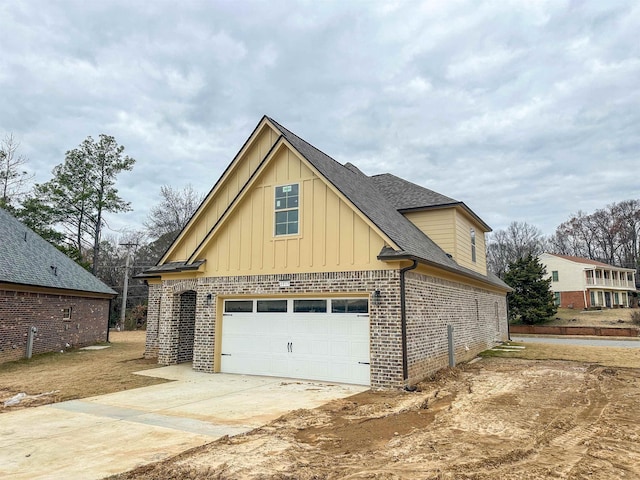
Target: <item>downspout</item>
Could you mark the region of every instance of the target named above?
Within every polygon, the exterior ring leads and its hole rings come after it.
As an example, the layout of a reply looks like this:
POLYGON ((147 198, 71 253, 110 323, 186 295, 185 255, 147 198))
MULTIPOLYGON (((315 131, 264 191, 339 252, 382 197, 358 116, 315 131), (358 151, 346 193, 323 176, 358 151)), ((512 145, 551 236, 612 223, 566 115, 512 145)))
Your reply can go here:
POLYGON ((401 319, 402 358, 403 364, 403 381, 405 384, 405 390, 412 391, 412 388, 407 385, 408 377, 408 363, 407 340, 407 330, 406 307, 405 278, 405 273, 418 267, 418 263, 414 258, 412 261, 412 265, 404 268, 400 269, 400 297, 401 319))
POLYGON ((109 343, 110 343, 109 338, 109 330, 110 316, 112 304, 112 298, 110 298, 109 301, 109 303, 107 315, 107 333, 106 342, 109 343))

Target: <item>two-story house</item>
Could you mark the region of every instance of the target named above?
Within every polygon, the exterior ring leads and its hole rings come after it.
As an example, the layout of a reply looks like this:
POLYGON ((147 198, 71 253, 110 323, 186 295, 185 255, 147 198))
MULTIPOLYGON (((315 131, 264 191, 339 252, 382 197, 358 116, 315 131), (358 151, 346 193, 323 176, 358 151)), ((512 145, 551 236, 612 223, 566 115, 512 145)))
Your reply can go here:
POLYGON ((544 253, 539 256, 539 261, 545 266, 548 278, 552 279, 551 288, 555 294, 556 305, 565 308, 587 309, 592 308, 617 308, 630 306, 630 292, 636 291, 635 274, 635 269, 616 267, 601 262, 579 257, 544 253))
POLYGON ((371 385, 375 388, 407 386, 448 365, 447 333, 453 326, 453 343, 457 361, 463 361, 507 338, 506 294, 511 288, 486 270, 485 233, 491 229, 465 204, 389 174, 367 176, 353 165, 339 163, 265 115, 160 262, 143 274, 149 284, 146 355, 166 364, 192 361, 194 370, 289 377, 371 385))

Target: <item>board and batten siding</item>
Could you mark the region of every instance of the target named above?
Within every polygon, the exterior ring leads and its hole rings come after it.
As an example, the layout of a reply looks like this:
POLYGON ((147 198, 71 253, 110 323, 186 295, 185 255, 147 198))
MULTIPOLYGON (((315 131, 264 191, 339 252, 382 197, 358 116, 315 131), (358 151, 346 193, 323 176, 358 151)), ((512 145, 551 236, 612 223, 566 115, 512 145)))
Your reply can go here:
POLYGON ((250 190, 234 208, 232 214, 221 223, 200 257, 207 259, 204 276, 263 274, 282 272, 318 272, 323 271, 389 269, 389 265, 376 259, 385 244, 384 240, 337 194, 296 155, 287 148, 281 148, 253 184, 250 190), (300 188, 299 215, 299 235, 274 236, 274 187, 298 182, 300 188))
POLYGON ((206 236, 223 214, 245 184, 256 170, 264 158, 279 138, 279 134, 266 124, 257 134, 255 140, 249 143, 246 150, 236 159, 235 166, 228 172, 228 176, 223 179, 211 198, 206 199, 203 206, 204 211, 200 213, 195 223, 190 225, 180 240, 173 248, 171 253, 165 262, 182 261, 187 260, 192 253, 206 236))

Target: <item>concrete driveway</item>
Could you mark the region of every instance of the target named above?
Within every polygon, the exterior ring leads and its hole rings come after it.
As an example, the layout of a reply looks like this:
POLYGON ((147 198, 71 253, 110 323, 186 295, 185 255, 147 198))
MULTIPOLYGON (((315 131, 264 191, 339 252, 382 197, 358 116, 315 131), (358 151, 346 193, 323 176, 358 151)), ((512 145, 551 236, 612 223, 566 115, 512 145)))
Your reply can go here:
POLYGON ((292 410, 314 408, 334 399, 346 397, 364 391, 367 387, 267 377, 221 374, 212 375, 194 372, 189 363, 139 372, 139 374, 176 380, 172 382, 122 392, 21 410, 0 415, 0 478, 25 479, 98 479, 175 455, 187 449, 208 443, 225 435, 231 436, 252 430, 292 410))

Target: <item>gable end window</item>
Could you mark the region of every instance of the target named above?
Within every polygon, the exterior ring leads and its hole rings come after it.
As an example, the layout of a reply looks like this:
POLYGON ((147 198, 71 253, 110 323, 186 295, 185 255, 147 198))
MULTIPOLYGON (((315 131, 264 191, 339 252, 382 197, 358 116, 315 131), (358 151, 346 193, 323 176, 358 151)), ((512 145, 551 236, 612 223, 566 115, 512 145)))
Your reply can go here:
POLYGON ((476 235, 475 231, 472 227, 470 230, 471 250, 471 258, 472 262, 476 263, 476 235))
POLYGON ((559 280, 559 278, 558 271, 552 271, 552 281, 554 282, 558 282, 559 280))
POLYGON ((275 236, 286 235, 293 235, 299 233, 299 184, 292 184, 275 187, 275 236))

